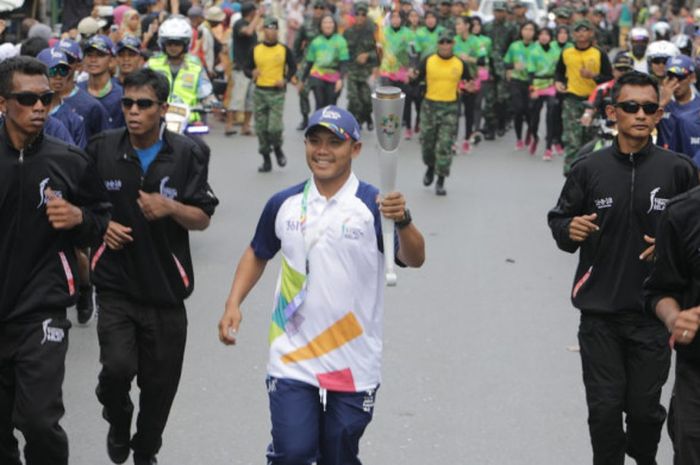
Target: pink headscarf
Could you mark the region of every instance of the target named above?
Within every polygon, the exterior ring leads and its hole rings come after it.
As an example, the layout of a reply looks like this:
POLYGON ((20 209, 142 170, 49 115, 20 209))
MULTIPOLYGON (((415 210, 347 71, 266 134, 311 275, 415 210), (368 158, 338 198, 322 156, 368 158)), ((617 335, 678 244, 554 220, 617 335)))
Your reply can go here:
POLYGON ((118 26, 120 26, 123 20, 124 13, 132 8, 128 5, 124 4, 115 7, 113 11, 114 24, 118 26))

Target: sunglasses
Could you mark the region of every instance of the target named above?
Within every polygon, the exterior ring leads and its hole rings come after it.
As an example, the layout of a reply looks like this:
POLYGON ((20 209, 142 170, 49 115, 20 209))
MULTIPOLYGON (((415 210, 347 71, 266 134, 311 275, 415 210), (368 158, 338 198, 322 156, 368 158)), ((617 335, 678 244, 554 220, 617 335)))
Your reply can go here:
POLYGON ((686 74, 680 75, 681 74, 671 73, 670 72, 666 74, 668 78, 674 78, 678 80, 678 81, 682 81, 686 79, 686 78, 690 76, 690 74, 686 74))
POLYGON ((166 47, 171 46, 183 46, 184 48, 184 42, 176 40, 168 40, 164 42, 164 43, 166 47))
POLYGON ((122 106, 126 109, 131 109, 135 103, 139 109, 142 110, 148 109, 157 104, 161 104, 162 102, 157 101, 149 99, 134 99, 125 97, 121 99, 122 106))
POLYGON ((442 44, 452 44, 453 42, 452 40, 446 39, 442 39, 437 43, 442 44))
POLYGON ((51 78, 58 76, 63 77, 67 77, 70 72, 70 68, 68 66, 62 65, 58 65, 48 69, 48 76, 51 78))
POLYGON ((325 8, 326 7, 322 6, 316 5, 318 6, 314 6, 314 9, 318 10, 325 9, 325 8))
POLYGON ((50 104, 54 96, 54 92, 50 91, 40 94, 29 92, 25 92, 11 93, 8 97, 15 100, 22 106, 32 107, 36 105, 37 101, 41 101, 42 105, 46 107, 50 104))
POLYGON ((649 60, 654 64, 665 64, 667 61, 667 57, 656 57, 649 60))
POLYGON ((659 110, 660 106, 658 103, 649 103, 641 104, 637 102, 633 101, 626 101, 622 102, 615 103, 615 107, 622 109, 625 113, 632 114, 638 114, 640 107, 646 115, 653 115, 659 110))

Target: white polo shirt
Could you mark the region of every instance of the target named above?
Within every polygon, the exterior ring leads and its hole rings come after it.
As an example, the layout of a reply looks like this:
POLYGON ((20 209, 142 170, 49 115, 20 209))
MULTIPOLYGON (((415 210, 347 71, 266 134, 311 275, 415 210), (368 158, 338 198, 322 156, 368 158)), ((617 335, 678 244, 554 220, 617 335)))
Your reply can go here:
POLYGON ((357 392, 375 388, 381 381, 380 367, 381 363, 384 279, 383 250, 381 236, 381 217, 376 201, 378 191, 375 187, 359 181, 353 173, 335 196, 328 200, 319 193, 313 181, 309 184, 305 225, 302 212, 305 182, 274 195, 264 208, 251 245, 257 257, 269 260, 281 249, 282 267, 277 285, 270 334, 270 355, 267 372, 270 376, 298 380, 330 391, 357 392), (311 237, 318 239, 308 250, 308 275, 306 275, 307 247, 311 237), (307 288, 303 300, 297 297, 306 279, 307 288))

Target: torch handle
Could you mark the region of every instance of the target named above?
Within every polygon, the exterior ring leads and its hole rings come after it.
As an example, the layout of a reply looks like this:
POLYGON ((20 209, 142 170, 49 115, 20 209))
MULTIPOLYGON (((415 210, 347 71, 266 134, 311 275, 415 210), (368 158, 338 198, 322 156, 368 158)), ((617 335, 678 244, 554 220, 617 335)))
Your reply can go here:
MULTIPOLYGON (((395 191, 398 166, 398 150, 386 151, 380 148, 379 150, 380 186, 381 194, 384 195, 395 191)), ((388 286, 395 286, 397 283, 397 276, 395 272, 395 249, 394 224, 393 220, 382 217, 383 244, 384 252, 386 282, 388 286)))
POLYGON ((383 242, 385 266, 385 277, 387 286, 396 286, 397 282, 397 276, 395 270, 395 247, 394 224, 393 220, 382 217, 383 242))

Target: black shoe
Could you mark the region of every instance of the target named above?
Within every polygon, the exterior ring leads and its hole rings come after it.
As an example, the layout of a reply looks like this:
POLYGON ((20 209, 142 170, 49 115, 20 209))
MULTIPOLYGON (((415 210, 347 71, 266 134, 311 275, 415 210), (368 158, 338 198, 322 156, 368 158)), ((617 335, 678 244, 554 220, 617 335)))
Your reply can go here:
POLYGON ((370 117, 370 119, 367 123, 367 130, 369 131, 373 131, 374 129, 374 125, 372 120, 370 117))
POLYGON ((305 130, 308 125, 308 117, 307 115, 303 115, 303 118, 299 125, 296 128, 296 130, 301 131, 305 130))
POLYGON ((78 301, 76 306, 78 323, 81 325, 88 325, 93 318, 95 313, 94 294, 94 288, 90 285, 86 286, 79 286, 78 301))
POLYGON ((428 167, 424 176, 423 181, 424 186, 429 186, 433 183, 434 177, 434 168, 432 167, 428 167))
POLYGON ((151 456, 147 457, 141 456, 135 454, 134 457, 134 465, 157 465, 157 461, 155 457, 156 456, 151 456))
POLYGON ((506 129, 504 128, 499 128, 498 130, 497 128, 496 135, 499 137, 503 137, 505 135, 506 131, 506 129))
POLYGON ((287 163, 287 159, 281 148, 282 147, 276 146, 278 147, 274 147, 274 152, 276 157, 277 163, 279 167, 285 167, 287 163))
POLYGON ((272 170, 272 166, 270 154, 269 153, 267 154, 261 154, 263 158, 263 162, 258 168, 258 172, 262 173, 269 172, 272 170))
POLYGON ((116 464, 122 464, 128 459, 130 452, 130 430, 121 430, 111 425, 107 437, 107 447, 108 455, 111 461, 116 464))
POLYGON ((437 182, 436 184, 435 191, 436 195, 441 196, 445 196, 447 193, 444 187, 445 176, 438 176, 437 182))

